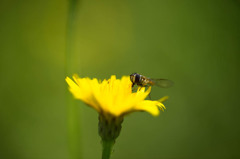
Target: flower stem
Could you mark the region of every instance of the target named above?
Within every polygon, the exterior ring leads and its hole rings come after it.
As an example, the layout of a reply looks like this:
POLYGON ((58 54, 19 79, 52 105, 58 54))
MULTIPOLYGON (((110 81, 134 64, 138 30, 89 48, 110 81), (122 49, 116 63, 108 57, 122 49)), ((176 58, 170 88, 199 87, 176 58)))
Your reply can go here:
POLYGON ((99 134, 102 140, 102 147, 103 145, 102 154, 102 159, 110 159, 110 158, 112 151, 113 146, 115 142, 115 141, 119 135, 121 130, 121 125, 123 121, 123 117, 122 116, 118 117, 110 116, 111 115, 106 116, 102 114, 100 114, 99 117, 99 122, 98 126, 99 134))
MULTIPOLYGON (((81 153, 81 144, 80 139, 81 141, 80 126, 81 128, 80 118, 79 107, 68 92, 66 92, 67 101, 68 115, 68 129, 69 143, 70 159, 78 159, 82 158, 81 153)), ((67 18, 66 35, 66 41, 65 62, 65 76, 70 76, 74 73, 76 72, 76 65, 74 60, 75 56, 74 49, 73 43, 74 45, 74 24, 76 19, 76 15, 78 2, 80 0, 69 0, 68 3, 69 5, 67 18)))
POLYGON ((111 153, 112 153, 112 149, 114 144, 114 140, 110 140, 108 141, 102 141, 103 150, 102 151, 102 159, 110 159, 111 153))

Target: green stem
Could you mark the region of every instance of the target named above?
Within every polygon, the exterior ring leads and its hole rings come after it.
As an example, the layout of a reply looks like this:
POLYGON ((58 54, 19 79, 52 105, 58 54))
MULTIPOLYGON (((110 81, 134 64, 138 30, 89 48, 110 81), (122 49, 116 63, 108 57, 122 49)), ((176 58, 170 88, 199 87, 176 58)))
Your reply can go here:
POLYGON ((75 69, 76 64, 74 64, 74 44, 74 24, 76 13, 77 8, 76 8, 78 0, 69 0, 69 7, 67 20, 66 33, 66 43, 65 60, 65 71, 66 75, 71 76, 72 76, 73 73, 77 73, 75 72, 76 67, 75 69))
POLYGON ((102 141, 103 150, 102 151, 102 159, 110 159, 111 153, 112 153, 112 149, 114 144, 114 140, 109 140, 111 141, 102 141))
MULTIPOLYGON (((70 158, 73 159, 80 159, 81 157, 81 148, 80 135, 81 137, 80 130, 80 108, 76 103, 71 95, 68 90, 66 93, 67 100, 68 116, 68 131, 70 158)), ((69 5, 67 18, 66 35, 66 41, 65 62, 65 76, 72 76, 73 73, 76 73, 76 65, 74 59, 76 55, 75 56, 74 49, 74 23, 76 19, 77 5, 79 0, 69 0, 69 5)))
POLYGON ((102 154, 102 159, 110 159, 110 158, 112 151, 113 146, 115 142, 115 141, 119 135, 121 130, 121 125, 123 121, 123 117, 122 116, 118 117, 108 115, 108 116, 103 115, 105 114, 100 114, 99 117, 99 122, 98 126, 99 136, 101 137, 102 141, 102 147, 103 145, 102 154))

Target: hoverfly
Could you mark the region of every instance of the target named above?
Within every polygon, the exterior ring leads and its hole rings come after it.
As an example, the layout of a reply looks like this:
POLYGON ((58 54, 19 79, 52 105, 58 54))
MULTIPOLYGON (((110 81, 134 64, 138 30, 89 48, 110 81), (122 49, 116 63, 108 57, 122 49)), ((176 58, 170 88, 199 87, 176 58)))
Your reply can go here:
POLYGON ((167 88, 172 86, 173 84, 173 82, 167 79, 153 79, 149 78, 137 73, 134 73, 130 75, 130 79, 132 82, 132 86, 133 88, 135 84, 141 87, 152 86, 156 85, 157 86, 161 87, 162 88, 167 88))

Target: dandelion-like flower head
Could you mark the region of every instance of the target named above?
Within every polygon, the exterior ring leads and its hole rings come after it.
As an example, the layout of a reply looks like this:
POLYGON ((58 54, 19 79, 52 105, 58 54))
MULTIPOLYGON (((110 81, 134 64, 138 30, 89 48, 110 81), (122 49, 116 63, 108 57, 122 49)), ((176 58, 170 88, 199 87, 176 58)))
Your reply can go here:
POLYGON ((160 111, 165 109, 165 106, 161 103, 168 97, 163 97, 162 99, 154 101, 150 100, 145 100, 151 90, 150 86, 146 91, 145 87, 139 89, 135 92, 132 91, 132 83, 129 76, 124 76, 120 79, 116 79, 116 75, 112 75, 110 79, 101 81, 95 78, 92 79, 88 78, 80 78, 76 75, 73 75, 73 80, 66 76, 66 82, 68 83, 70 92, 74 95, 75 98, 81 100, 88 105, 96 110, 100 115, 106 116, 118 117, 123 116, 132 112, 141 111, 145 111, 155 116, 159 115, 160 111))

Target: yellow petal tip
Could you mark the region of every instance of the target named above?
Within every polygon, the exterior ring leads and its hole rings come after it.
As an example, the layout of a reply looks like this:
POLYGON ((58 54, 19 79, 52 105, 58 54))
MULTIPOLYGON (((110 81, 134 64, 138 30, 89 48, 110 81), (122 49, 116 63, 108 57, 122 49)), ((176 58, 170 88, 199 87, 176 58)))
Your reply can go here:
POLYGON ((163 102, 167 100, 168 98, 169 100, 169 96, 165 96, 161 98, 158 100, 158 101, 162 103, 163 102))

